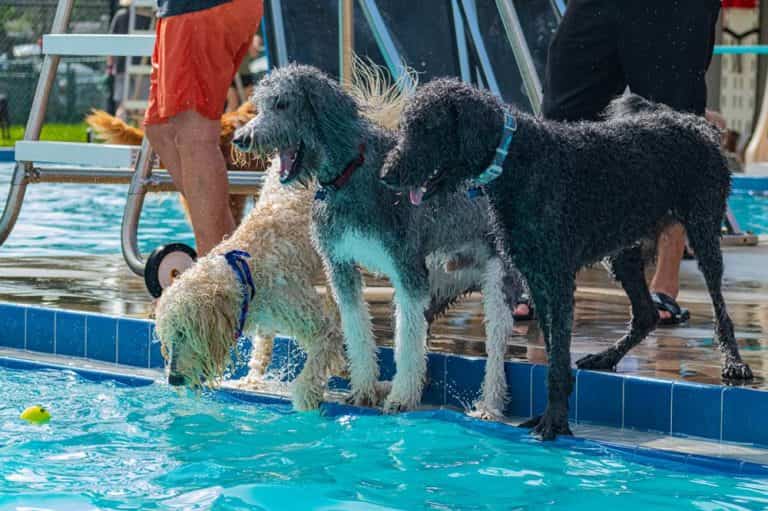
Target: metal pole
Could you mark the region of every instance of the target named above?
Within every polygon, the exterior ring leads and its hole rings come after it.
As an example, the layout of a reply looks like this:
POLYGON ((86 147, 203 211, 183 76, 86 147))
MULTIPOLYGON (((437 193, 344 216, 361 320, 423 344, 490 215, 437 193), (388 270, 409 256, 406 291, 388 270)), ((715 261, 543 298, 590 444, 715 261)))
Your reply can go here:
POLYGON ((339 0, 339 51, 340 73, 340 82, 345 86, 350 86, 352 78, 354 51, 354 0, 339 0))
MULTIPOLYGON (((24 135, 24 140, 38 140, 40 135, 50 93, 60 59, 59 55, 46 55, 43 61, 24 135)), ((17 220, 24 199, 26 187, 26 170, 24 162, 16 162, 7 198, 0 222, 0 246, 4 243, 10 234, 17 220)), ((66 32, 71 16, 74 0, 59 0, 51 29, 51 33, 57 34, 66 32)))
POLYGON ((147 139, 144 137, 129 189, 121 227, 121 247, 123 256, 130 269, 138 276, 143 276, 145 264, 140 252, 137 239, 138 225, 146 191, 146 184, 151 176, 154 153, 147 139))
POLYGON ((476 52, 477 58, 480 64, 488 89, 494 94, 501 97, 501 91, 483 41, 476 12, 474 0, 461 0, 461 5, 463 12, 469 31, 469 35, 476 52))
POLYGON ((384 59, 391 74, 395 81, 403 80, 401 83, 406 87, 410 89, 414 86, 410 77, 406 72, 406 66, 404 60, 399 54, 379 10, 375 0, 359 0, 359 5, 375 38, 378 47, 384 59))
POLYGON ((564 0, 550 0, 550 2, 559 22, 563 15, 565 11, 566 7, 564 0))
POLYGON ((540 114, 543 95, 541 83, 537 72, 515 8, 510 0, 496 0, 498 10, 522 77, 523 82, 534 113, 540 114))
POLYGON ((277 55, 273 63, 277 67, 281 67, 288 64, 287 46, 285 37, 282 8, 282 0, 271 0, 271 11, 272 15, 274 42, 275 40, 274 50, 277 55))
POLYGON ((458 0, 451 0, 451 5, 455 31, 456 44, 459 60, 460 71, 462 80, 467 83, 471 83, 471 74, 469 62, 469 57, 466 37, 463 20, 458 2, 458 0))

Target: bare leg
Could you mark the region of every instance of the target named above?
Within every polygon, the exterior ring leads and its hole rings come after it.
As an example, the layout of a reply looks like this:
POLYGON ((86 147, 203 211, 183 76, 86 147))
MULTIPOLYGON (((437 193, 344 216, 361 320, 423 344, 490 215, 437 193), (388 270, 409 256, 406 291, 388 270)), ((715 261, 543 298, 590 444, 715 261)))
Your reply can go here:
POLYGON ((220 120, 209 120, 192 110, 180 113, 169 121, 176 129, 176 141, 183 174, 183 191, 189 205, 190 215, 194 228, 197 248, 199 255, 205 255, 236 227, 228 203, 228 184, 226 164, 219 146, 220 120))
POLYGON ((176 145, 176 129, 174 125, 170 123, 163 124, 150 124, 145 126, 145 133, 153 149, 159 156, 162 163, 171 175, 174 184, 179 193, 183 193, 183 178, 181 168, 181 162, 176 145))
MULTIPOLYGON (((679 271, 685 248, 685 230, 681 224, 676 223, 665 228, 659 236, 657 251, 657 262, 656 271, 650 285, 651 292, 661 292, 675 299, 679 292, 679 271)), ((659 311, 660 319, 668 319, 672 316, 666 311, 659 311)))

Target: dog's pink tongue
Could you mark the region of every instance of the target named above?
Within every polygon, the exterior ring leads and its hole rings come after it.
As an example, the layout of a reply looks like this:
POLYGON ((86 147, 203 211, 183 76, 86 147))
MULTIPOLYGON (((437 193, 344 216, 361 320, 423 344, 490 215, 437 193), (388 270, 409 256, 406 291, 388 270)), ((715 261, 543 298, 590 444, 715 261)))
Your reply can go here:
POLYGON ((279 151, 280 163, 280 171, 281 175, 285 176, 290 170, 293 164, 295 157, 295 151, 288 149, 279 151))
POLYGON ((409 198, 411 203, 415 206, 419 206, 422 201, 424 193, 424 189, 420 187, 421 188, 414 188, 409 191, 409 198))

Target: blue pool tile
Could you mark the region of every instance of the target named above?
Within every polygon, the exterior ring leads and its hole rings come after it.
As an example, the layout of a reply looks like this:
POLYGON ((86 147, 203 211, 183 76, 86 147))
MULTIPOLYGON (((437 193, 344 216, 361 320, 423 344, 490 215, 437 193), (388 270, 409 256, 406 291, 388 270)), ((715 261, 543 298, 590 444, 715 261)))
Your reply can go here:
POLYGON ((675 382, 672 389, 672 433, 716 439, 720 439, 721 415, 721 401, 722 387, 692 384, 685 382, 675 382))
POLYGON ((446 404, 460 408, 470 410, 473 405, 481 396, 481 390, 485 369, 485 359, 479 358, 467 358, 459 356, 446 356, 446 383, 447 385, 446 404))
POLYGON ((86 330, 86 357, 113 363, 116 362, 116 345, 117 321, 115 318, 91 315, 87 317, 86 330))
POLYGON ((75 313, 64 311, 57 311, 56 316, 56 353, 62 355, 80 357, 85 357, 85 331, 86 315, 79 313, 75 313))
POLYGON ((389 347, 381 347, 379 350, 378 356, 380 372, 380 380, 392 380, 396 371, 394 359, 394 350, 389 347))
POLYGON ((624 427, 647 431, 653 431, 665 433, 670 433, 671 405, 671 395, 672 383, 661 381, 627 377, 624 383, 624 427))
POLYGON ((429 353, 427 359, 427 381, 423 393, 422 402, 426 404, 443 406, 446 402, 446 369, 448 357, 442 354, 436 353, 429 353))
POLYGON ((578 397, 577 401, 578 409, 578 421, 616 427, 620 427, 622 422, 622 390, 623 378, 614 374, 586 371, 580 371, 578 377, 578 397))
POLYGON ((300 374, 303 369, 307 359, 307 353, 299 347, 295 343, 291 345, 290 352, 290 363, 284 367, 283 381, 293 381, 300 374))
POLYGON ((117 345, 117 362, 121 364, 140 367, 148 367, 149 361, 150 325, 148 321, 126 318, 121 318, 118 320, 117 345))
POLYGON ((149 367, 154 369, 161 368, 165 368, 165 360, 162 354, 161 344, 159 340, 152 338, 149 348, 149 367))
MULTIPOLYGON (((547 387, 547 379, 548 369, 546 365, 534 365, 532 372, 532 406, 533 412, 532 416, 542 415, 545 411, 548 398, 547 387)), ((577 371, 573 370, 573 388, 569 400, 569 419, 576 420, 577 394, 577 387, 576 385, 577 371)))
POLYGON ((149 368, 165 368, 165 361, 162 355, 161 342, 157 332, 155 323, 152 323, 150 329, 149 359, 149 368))
POLYGON ((341 391, 348 391, 351 389, 350 384, 348 379, 342 378, 338 376, 331 376, 328 382, 328 387, 330 390, 341 391))
POLYGON ((537 416, 542 414, 546 408, 547 396, 547 385, 546 381, 547 375, 547 367, 543 365, 534 365, 532 370, 531 385, 532 416, 537 416))
POLYGON ((529 417, 531 414, 531 374, 534 366, 532 364, 516 362, 505 362, 505 369, 509 400, 505 412, 506 415, 516 417, 529 417))
POLYGON ((23 349, 25 344, 25 313, 26 307, 7 304, 0 304, 0 346, 23 349))
POLYGON ((275 337, 271 361, 267 368, 267 373, 281 376, 281 381, 285 381, 284 375, 285 373, 285 369, 291 362, 291 352, 293 345, 293 341, 290 339, 282 337, 275 337))
POLYGON ((30 307, 27 311, 27 336, 26 349, 32 351, 50 353, 54 353, 54 344, 55 312, 51 310, 35 308, 30 307))
POLYGON ((242 337, 238 342, 235 347, 231 349, 231 365, 225 373, 225 378, 234 379, 239 379, 245 377, 248 373, 250 369, 248 365, 253 352, 253 344, 250 338, 246 337, 242 337))
POLYGON ((744 388, 727 388, 723 395, 723 440, 728 441, 752 443, 768 445, 768 429, 766 425, 766 417, 768 417, 768 392, 744 388))

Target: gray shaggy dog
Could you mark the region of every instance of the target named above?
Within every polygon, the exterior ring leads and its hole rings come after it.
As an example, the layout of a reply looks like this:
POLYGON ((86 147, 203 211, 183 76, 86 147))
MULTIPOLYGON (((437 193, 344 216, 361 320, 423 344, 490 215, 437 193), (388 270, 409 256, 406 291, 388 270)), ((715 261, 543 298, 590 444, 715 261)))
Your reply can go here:
POLYGON ((380 182, 378 175, 385 155, 395 146, 395 135, 361 115, 361 105, 336 82, 312 67, 294 65, 273 71, 253 92, 259 115, 239 131, 234 142, 244 151, 267 152, 280 151, 282 182, 287 185, 296 181, 310 183, 318 190, 311 210, 311 236, 324 264, 340 312, 349 361, 353 403, 360 405, 377 405, 379 369, 371 319, 363 294, 363 282, 358 265, 388 277, 396 292, 395 359, 397 370, 383 408, 388 412, 412 409, 420 403, 426 372, 426 339, 429 319, 465 292, 479 288, 483 291, 488 337, 488 362, 480 400, 475 406, 477 414, 488 419, 503 414, 506 395, 504 360, 507 339, 514 325, 509 304, 515 302, 517 281, 506 269, 491 243, 487 204, 467 199, 463 194, 448 195, 425 208, 414 207, 380 182))
POLYGON ((510 109, 492 95, 454 80, 442 79, 427 84, 414 95, 404 109, 398 143, 385 162, 381 177, 388 185, 409 190, 413 200, 442 201, 467 183, 482 184, 496 219, 496 236, 502 253, 509 255, 529 283, 548 351, 548 404, 544 415, 524 423, 543 439, 570 433, 568 422, 568 397, 572 389, 570 346, 576 273, 582 266, 607 258, 615 278, 621 283, 631 302, 632 317, 629 331, 611 348, 576 362, 583 369, 612 370, 626 353, 656 327, 658 316, 644 278, 644 265, 639 241, 655 237, 660 225, 672 218, 684 224, 708 287, 714 307, 717 339, 723 355, 722 376, 727 379, 750 379, 753 373, 740 356, 721 290, 723 266, 719 242, 720 231, 730 187, 730 173, 719 148, 717 131, 701 117, 676 112, 633 95, 615 100, 604 122, 566 124, 542 120, 510 109))

